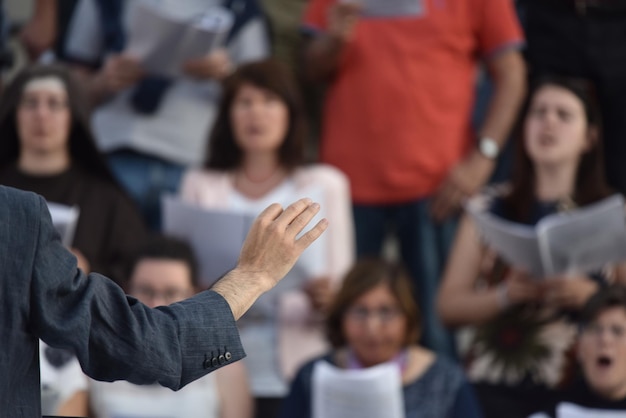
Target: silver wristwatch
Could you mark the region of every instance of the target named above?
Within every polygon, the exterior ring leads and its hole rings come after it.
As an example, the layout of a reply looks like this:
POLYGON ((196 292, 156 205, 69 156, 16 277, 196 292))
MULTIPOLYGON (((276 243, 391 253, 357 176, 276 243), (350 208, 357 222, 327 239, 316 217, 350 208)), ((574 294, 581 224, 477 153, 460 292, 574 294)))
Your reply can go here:
POLYGON ((478 143, 478 149, 481 154, 488 159, 495 160, 498 156, 500 152, 500 146, 494 139, 487 137, 481 137, 478 143))

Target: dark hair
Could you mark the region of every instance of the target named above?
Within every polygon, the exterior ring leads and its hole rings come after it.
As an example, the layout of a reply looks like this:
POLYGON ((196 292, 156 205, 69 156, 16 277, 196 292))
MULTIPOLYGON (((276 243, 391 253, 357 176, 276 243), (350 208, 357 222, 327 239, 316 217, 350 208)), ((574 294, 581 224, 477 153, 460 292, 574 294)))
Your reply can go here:
POLYGON ((89 127, 87 106, 77 82, 67 69, 60 65, 33 65, 22 70, 11 82, 3 93, 0 99, 0 167, 4 167, 17 161, 19 157, 21 147, 17 127, 17 112, 25 86, 32 80, 47 77, 54 77, 60 79, 66 88, 71 119, 68 142, 69 153, 73 164, 78 165, 86 171, 97 177, 113 184, 120 190, 122 190, 117 181, 114 177, 97 147, 89 127))
POLYGON ((334 299, 327 316, 326 325, 327 337, 334 348, 339 348, 347 344, 343 331, 343 323, 346 312, 357 299, 369 291, 382 284, 387 285, 399 304, 401 311, 407 321, 406 339, 404 343, 408 346, 418 340, 421 320, 418 307, 414 299, 411 284, 408 273, 400 264, 375 258, 359 260, 345 276, 341 287, 334 299))
POLYGON ((184 241, 173 237, 160 234, 155 234, 148 238, 144 245, 135 252, 129 265, 127 277, 128 284, 130 284, 131 279, 138 264, 145 259, 153 259, 177 261, 181 261, 189 268, 191 285, 195 288, 198 288, 198 271, 197 260, 191 247, 184 241))
POLYGON ((242 161, 243 153, 236 143, 233 132, 230 115, 233 102, 241 87, 246 84, 268 90, 277 95, 287 106, 289 115, 287 132, 283 142, 278 151, 280 164, 288 170, 293 169, 304 162, 304 147, 306 128, 304 113, 297 85, 290 71, 280 63, 268 59, 246 64, 240 67, 229 77, 225 81, 217 117, 210 135, 205 167, 220 170, 229 170, 238 167, 242 161))
POLYGON ((614 284, 600 289, 589 299, 581 311, 579 320, 581 327, 589 324, 596 320, 601 313, 612 308, 620 308, 626 310, 626 287, 622 285, 618 285, 614 284))
POLYGON ((514 165, 511 193, 503 200, 505 214, 512 220, 520 222, 528 221, 532 204, 535 199, 535 182, 536 178, 532 162, 526 151, 524 137, 524 124, 534 97, 541 88, 548 86, 555 86, 566 89, 580 99, 583 104, 588 125, 597 129, 598 136, 592 145, 591 149, 583 154, 577 168, 574 194, 572 198, 576 204, 582 206, 598 201, 612 193, 606 182, 602 141, 601 117, 595 89, 592 83, 583 79, 560 76, 546 75, 534 80, 516 128, 516 157, 514 165))

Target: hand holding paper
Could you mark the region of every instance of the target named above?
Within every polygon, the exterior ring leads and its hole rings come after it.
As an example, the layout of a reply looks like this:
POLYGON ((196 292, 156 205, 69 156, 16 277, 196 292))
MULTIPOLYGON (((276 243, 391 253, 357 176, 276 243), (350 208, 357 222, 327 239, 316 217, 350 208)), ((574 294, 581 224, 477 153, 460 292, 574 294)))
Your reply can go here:
POLYGON ((186 74, 196 79, 207 80, 211 79, 216 80, 221 80, 230 74, 234 68, 233 64, 226 49, 218 48, 206 56, 199 58, 195 58, 188 60, 184 63, 183 70, 186 74))
MULTIPOLYGON (((183 70, 185 66, 190 60, 201 59, 217 48, 222 46, 234 22, 234 14, 229 10, 222 7, 212 7, 203 14, 194 16, 181 16, 167 9, 161 9, 157 2, 146 0, 131 1, 130 19, 127 48, 125 52, 139 59, 143 68, 147 73, 169 77, 179 77, 185 74, 183 70)), ((193 65, 191 71, 198 73, 193 65)))
POLYGON ((487 245, 491 247, 514 267, 527 272, 537 279, 557 275, 580 275, 603 268, 608 264, 626 260, 626 225, 624 211, 624 197, 616 195, 579 209, 563 213, 558 213, 544 217, 534 227, 505 220, 470 202, 467 208, 487 245))
POLYGON ((102 85, 103 89, 109 94, 115 94, 134 85, 145 75, 139 60, 129 55, 122 54, 120 55, 112 55, 108 57, 103 68, 100 73, 98 79, 102 85))

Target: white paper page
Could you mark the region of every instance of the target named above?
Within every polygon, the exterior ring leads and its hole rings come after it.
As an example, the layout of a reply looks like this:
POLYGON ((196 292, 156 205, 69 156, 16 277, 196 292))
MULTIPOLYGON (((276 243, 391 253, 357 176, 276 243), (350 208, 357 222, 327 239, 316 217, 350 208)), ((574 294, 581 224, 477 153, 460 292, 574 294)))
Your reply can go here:
POLYGON ((201 285, 206 288, 235 266, 243 243, 252 222, 251 216, 227 212, 208 210, 186 203, 173 196, 164 196, 162 200, 163 216, 163 232, 186 240, 192 247, 198 260, 201 285))
POLYGON ((544 276, 544 271, 536 235, 534 227, 508 221, 489 213, 485 211, 480 211, 468 206, 468 211, 476 224, 480 234, 487 245, 495 251, 505 260, 513 266, 517 268, 525 271, 537 278, 544 276))
POLYGON ((588 408, 569 403, 562 403, 557 408, 557 418, 626 418, 626 411, 611 411, 588 408))
POLYGON ((174 15, 160 9, 158 1, 136 0, 132 3, 129 13, 128 46, 125 52, 140 59, 143 67, 148 73, 171 77, 178 77, 183 75, 182 68, 186 61, 204 56, 212 50, 223 44, 234 22, 234 17, 231 11, 222 7, 210 7, 204 13, 188 18, 174 15))
POLYGON ((76 206, 70 206, 51 202, 47 202, 47 204, 52 220, 54 226, 61 238, 63 245, 67 247, 71 247, 73 242, 76 228, 80 213, 80 209, 76 206))
POLYGON ((378 18, 389 18, 396 17, 398 18, 420 16, 426 13, 426 0, 341 0, 341 2, 348 3, 357 3, 362 5, 362 12, 365 17, 378 18))
POLYGON ((551 215, 541 220, 537 226, 537 232, 539 244, 547 274, 576 273, 582 273, 600 269, 610 263, 619 261, 626 260, 626 225, 624 209, 624 199, 619 195, 615 195, 594 204, 570 212, 551 215))
POLYGON ((313 387, 312 418, 404 418, 403 396, 401 378, 397 365, 389 363, 361 370, 346 370, 340 369, 324 361, 319 361, 314 365, 313 378, 313 387))

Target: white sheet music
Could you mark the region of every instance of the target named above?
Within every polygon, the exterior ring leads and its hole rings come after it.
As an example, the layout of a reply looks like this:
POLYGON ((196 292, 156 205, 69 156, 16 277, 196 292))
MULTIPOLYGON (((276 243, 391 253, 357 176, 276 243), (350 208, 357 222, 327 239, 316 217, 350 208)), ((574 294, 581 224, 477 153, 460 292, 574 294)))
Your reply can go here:
POLYGON ((254 219, 252 216, 237 213, 208 210, 186 203, 176 197, 167 195, 162 198, 163 218, 163 232, 186 240, 192 247, 198 260, 201 286, 207 287, 211 285, 225 273, 235 267, 242 245, 254 219))
POLYGON ((312 418, 404 418, 403 396, 400 372, 396 364, 388 363, 365 369, 355 370, 342 370, 324 361, 319 361, 314 365, 313 378, 313 387, 312 418))
POLYGON ((190 18, 184 18, 171 12, 168 8, 161 7, 159 2, 155 0, 136 0, 131 2, 129 14, 128 46, 125 52, 141 60, 142 66, 148 73, 172 77, 182 76, 181 69, 187 60, 201 57, 223 44, 234 22, 234 16, 230 10, 218 6, 209 8, 203 13, 190 18))
POLYGON ((424 15, 426 12, 426 0, 339 0, 344 3, 356 3, 362 5, 362 13, 364 17, 377 18, 398 18, 424 15))
POLYGON ((52 220, 54 226, 61 238, 63 245, 67 247, 71 247, 73 242, 76 228, 80 213, 80 209, 76 206, 70 206, 51 202, 47 202, 47 204, 52 220))
POLYGON ((474 205, 470 202, 467 207, 468 211, 472 216, 485 242, 511 264, 532 274, 537 278, 555 274, 582 273, 600 269, 608 264, 626 260, 626 226, 624 210, 624 198, 620 195, 614 195, 596 203, 577 210, 549 215, 539 221, 536 227, 524 225, 502 219, 474 205))
POLYGON ((626 418, 626 411, 616 411, 602 410, 582 407, 571 403, 562 403, 557 408, 557 418, 626 418))

